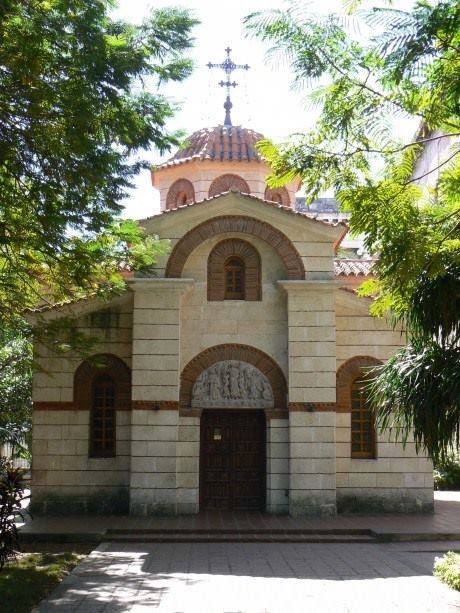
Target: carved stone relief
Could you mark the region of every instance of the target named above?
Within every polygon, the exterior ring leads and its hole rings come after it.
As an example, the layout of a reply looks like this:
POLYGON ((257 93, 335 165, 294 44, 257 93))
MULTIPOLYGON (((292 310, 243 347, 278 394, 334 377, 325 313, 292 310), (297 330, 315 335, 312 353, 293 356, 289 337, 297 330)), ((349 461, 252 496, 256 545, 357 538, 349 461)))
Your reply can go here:
POLYGON ((201 373, 194 385, 192 393, 192 407, 207 408, 272 408, 274 404, 273 393, 269 382, 265 375, 255 367, 247 363, 235 360, 229 360, 216 363, 201 373))

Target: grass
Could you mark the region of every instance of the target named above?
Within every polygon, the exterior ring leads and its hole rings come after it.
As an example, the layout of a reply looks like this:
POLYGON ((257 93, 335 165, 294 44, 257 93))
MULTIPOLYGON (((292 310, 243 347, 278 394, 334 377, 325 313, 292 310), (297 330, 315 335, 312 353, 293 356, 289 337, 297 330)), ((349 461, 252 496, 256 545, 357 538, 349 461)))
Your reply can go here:
POLYGON ((441 558, 436 559, 434 567, 434 574, 442 581, 454 589, 460 591, 460 554, 451 551, 447 553, 441 558))
POLYGON ((34 552, 23 552, 18 555, 17 559, 8 563, 0 573, 0 613, 27 613, 53 590, 85 556, 89 551, 88 547, 84 548, 80 546, 69 548, 73 550, 62 551, 65 546, 60 545, 60 551, 56 551, 59 547, 54 546, 48 547, 40 545, 40 551, 36 551, 37 545, 34 552))

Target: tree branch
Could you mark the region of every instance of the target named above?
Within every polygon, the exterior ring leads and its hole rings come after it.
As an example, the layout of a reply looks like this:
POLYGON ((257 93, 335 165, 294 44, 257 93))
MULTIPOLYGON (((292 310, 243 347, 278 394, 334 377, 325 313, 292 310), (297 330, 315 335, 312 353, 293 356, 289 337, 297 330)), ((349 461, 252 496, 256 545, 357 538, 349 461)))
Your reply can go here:
POLYGON ((423 178, 424 178, 439 169, 446 164, 451 161, 454 157, 460 153, 460 150, 456 150, 451 156, 441 163, 435 167, 431 169, 425 173, 417 177, 415 177, 409 180, 403 184, 405 186, 409 184, 417 181, 423 178))

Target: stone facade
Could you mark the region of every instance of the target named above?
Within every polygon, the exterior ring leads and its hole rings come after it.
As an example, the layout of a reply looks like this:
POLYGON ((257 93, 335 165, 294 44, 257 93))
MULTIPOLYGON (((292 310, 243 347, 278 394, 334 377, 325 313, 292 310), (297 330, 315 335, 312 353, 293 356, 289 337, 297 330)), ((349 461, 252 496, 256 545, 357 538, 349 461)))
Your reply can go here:
MULTIPOLYGON (((232 192, 148 218, 143 223, 147 232, 170 240, 172 251, 158 262, 153 276, 130 279, 126 294, 106 305, 93 300, 42 313, 44 319, 72 315, 78 327, 98 337, 97 355, 117 357, 131 370, 130 401, 116 404, 116 452, 113 457, 90 457, 90 432, 95 426, 91 393, 82 402, 77 373, 83 360, 75 356, 64 359, 37 345, 36 355, 43 368, 34 378, 32 509, 43 512, 129 512, 138 515, 195 513, 200 510, 200 459, 206 451, 202 448, 201 415, 205 410, 264 410, 266 419, 264 470, 265 511, 295 515, 331 515, 341 511, 431 511, 433 504, 432 465, 416 452, 412 440, 405 447, 385 436, 377 434, 377 455, 370 460, 351 457, 351 384, 363 369, 387 360, 404 340, 387 322, 369 316, 369 300, 358 298, 350 287, 334 274, 334 250, 344 233, 344 227, 316 221, 285 206, 262 200, 266 187, 260 184, 255 197, 232 192), (249 300, 229 300, 211 286, 219 275, 210 275, 208 267, 224 265, 209 257, 223 241, 236 241, 251 248, 231 254, 258 253, 257 290, 249 300)), ((204 160, 194 186, 195 194, 201 193, 200 181, 211 183, 215 175, 206 171, 212 162, 204 160)), ((164 168, 168 180, 180 175, 181 165, 164 168)), ((250 185, 253 178, 249 172, 237 171, 250 185)))

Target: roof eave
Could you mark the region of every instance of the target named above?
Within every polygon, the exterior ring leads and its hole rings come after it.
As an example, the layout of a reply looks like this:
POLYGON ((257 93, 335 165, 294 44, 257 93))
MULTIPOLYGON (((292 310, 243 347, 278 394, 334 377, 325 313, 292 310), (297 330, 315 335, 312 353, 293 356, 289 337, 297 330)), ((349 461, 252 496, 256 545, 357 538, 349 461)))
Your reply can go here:
POLYGON ((314 224, 317 228, 329 233, 333 232, 335 234, 334 239, 334 245, 341 242, 348 231, 348 225, 341 221, 336 223, 332 223, 319 219, 313 218, 309 215, 296 210, 291 207, 284 206, 278 203, 263 199, 253 195, 231 190, 199 201, 162 211, 155 215, 138 220, 140 225, 144 225, 154 219, 158 219, 164 216, 168 216, 178 214, 193 207, 198 207, 205 206, 219 199, 228 197, 231 194, 257 201, 263 205, 268 206, 274 210, 278 210, 287 215, 294 216, 308 224, 314 224))

